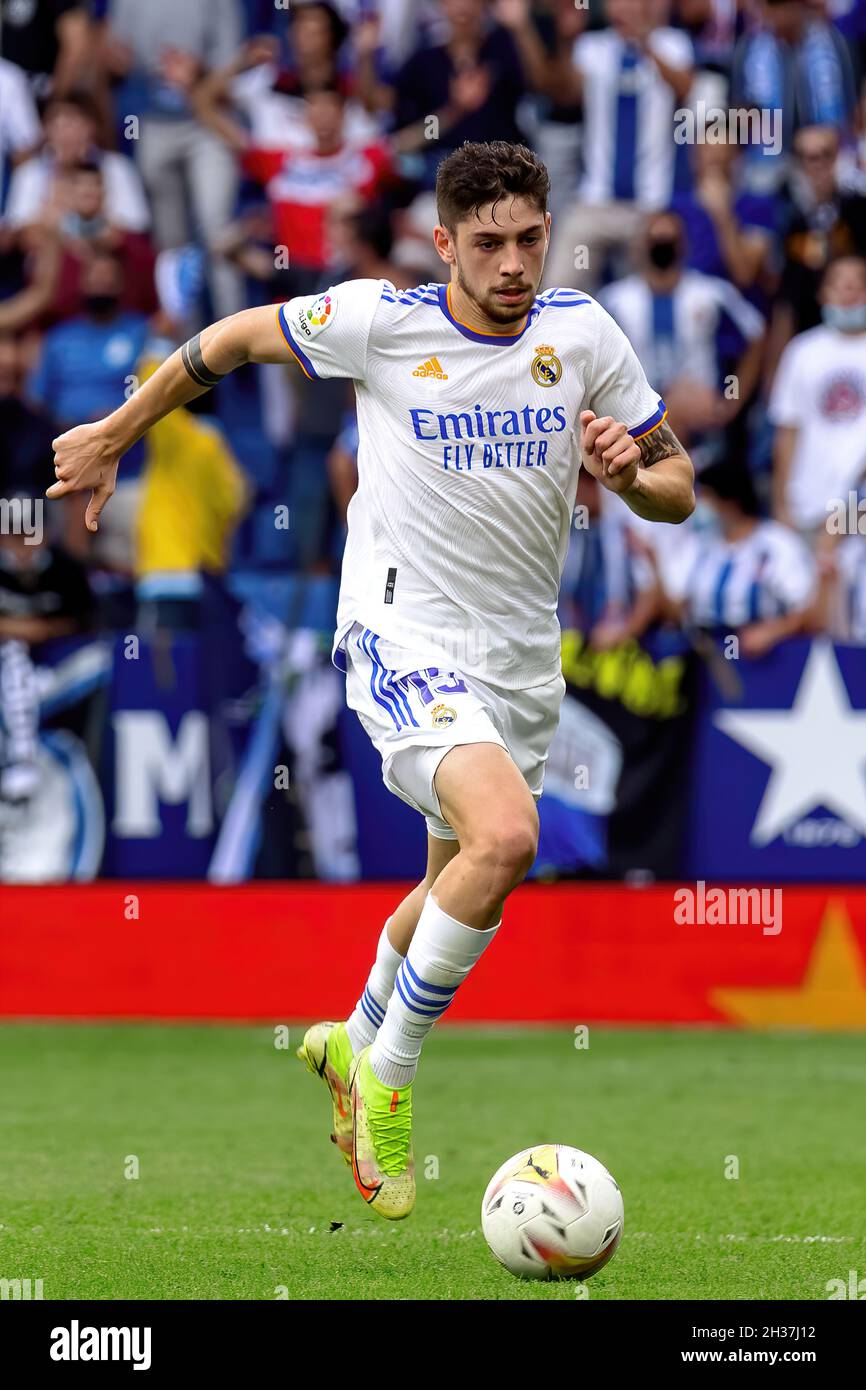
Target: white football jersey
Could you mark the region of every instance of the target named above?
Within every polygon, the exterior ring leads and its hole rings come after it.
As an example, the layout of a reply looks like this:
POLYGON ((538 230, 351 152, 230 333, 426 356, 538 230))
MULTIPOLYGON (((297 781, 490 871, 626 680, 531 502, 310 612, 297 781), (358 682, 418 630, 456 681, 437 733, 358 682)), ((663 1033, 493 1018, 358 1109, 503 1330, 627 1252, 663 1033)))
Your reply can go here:
POLYGON ((338 284, 321 295, 295 297, 279 308, 279 322, 288 346, 309 378, 347 377, 355 381, 359 429, 358 490, 350 503, 334 655, 355 621, 445 670, 458 670, 504 688, 526 688, 552 679, 560 670, 560 635, 556 614, 559 585, 569 539, 580 460, 580 411, 586 408, 623 422, 636 439, 662 423, 666 407, 649 385, 626 335, 598 303, 578 290, 552 288, 536 298, 521 332, 483 334, 459 322, 452 313, 450 287, 436 282, 399 292, 388 280, 359 279, 338 284))

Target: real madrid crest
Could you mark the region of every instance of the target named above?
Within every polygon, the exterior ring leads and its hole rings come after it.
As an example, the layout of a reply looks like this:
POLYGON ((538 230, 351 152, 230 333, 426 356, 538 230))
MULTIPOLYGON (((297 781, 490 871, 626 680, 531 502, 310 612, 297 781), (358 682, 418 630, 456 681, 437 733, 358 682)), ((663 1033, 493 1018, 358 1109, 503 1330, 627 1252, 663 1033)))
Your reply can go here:
POLYGON ((443 702, 433 707, 431 714, 432 723, 434 728, 443 728, 448 726, 456 720, 457 715, 454 709, 445 705, 443 702))
POLYGON ((562 374, 562 365, 552 346, 541 344, 534 348, 535 355, 531 367, 531 374, 537 384, 544 387, 551 387, 558 383, 562 374))

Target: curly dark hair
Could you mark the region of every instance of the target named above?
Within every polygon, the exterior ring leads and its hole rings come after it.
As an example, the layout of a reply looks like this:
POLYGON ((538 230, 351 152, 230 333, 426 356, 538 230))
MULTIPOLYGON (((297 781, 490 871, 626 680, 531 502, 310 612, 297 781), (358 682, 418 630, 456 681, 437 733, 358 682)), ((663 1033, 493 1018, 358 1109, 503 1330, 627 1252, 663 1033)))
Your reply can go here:
POLYGON ((438 166, 436 182, 437 213, 440 223, 453 233, 458 223, 468 219, 482 207, 497 202, 507 195, 523 197, 535 203, 542 213, 546 212, 551 180, 546 167, 536 153, 524 145, 498 140, 484 143, 467 141, 444 158, 438 166))

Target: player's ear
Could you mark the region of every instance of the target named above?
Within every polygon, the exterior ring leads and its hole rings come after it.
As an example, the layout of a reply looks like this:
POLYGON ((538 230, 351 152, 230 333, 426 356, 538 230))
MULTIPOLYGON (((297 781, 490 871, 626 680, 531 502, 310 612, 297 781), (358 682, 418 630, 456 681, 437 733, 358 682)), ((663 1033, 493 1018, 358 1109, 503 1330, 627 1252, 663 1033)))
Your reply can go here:
POLYGON ((453 250, 451 243, 449 234, 446 228, 438 223, 433 232, 434 246, 443 261, 450 264, 453 260, 453 250))

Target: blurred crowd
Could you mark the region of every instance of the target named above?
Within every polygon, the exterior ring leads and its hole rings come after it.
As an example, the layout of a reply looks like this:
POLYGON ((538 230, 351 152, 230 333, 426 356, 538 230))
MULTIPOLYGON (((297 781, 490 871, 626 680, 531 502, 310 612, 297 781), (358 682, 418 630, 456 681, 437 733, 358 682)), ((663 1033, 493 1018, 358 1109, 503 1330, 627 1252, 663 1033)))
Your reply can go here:
MULTIPOLYGON (((699 472, 699 508, 685 528, 646 527, 582 477, 561 613, 603 649, 662 624, 739 636, 740 656, 757 657, 796 632, 866 642, 866 0, 294 0, 0 0, 0 500, 38 498, 52 480, 51 438, 66 427, 111 412, 167 353, 210 319, 356 277, 386 277, 400 289, 447 276, 431 242, 437 161, 466 140, 515 139, 536 148, 551 170, 553 229, 544 285, 578 286, 598 296, 629 337, 699 472)), ((356 475, 357 431, 350 383, 307 380, 292 365, 244 369, 152 431, 124 461, 120 485, 95 538, 82 527, 83 498, 47 508, 44 541, 0 525, 0 639, 29 645, 88 625, 124 632, 132 622, 179 628, 199 626, 209 596, 276 576, 334 584, 356 475)))

